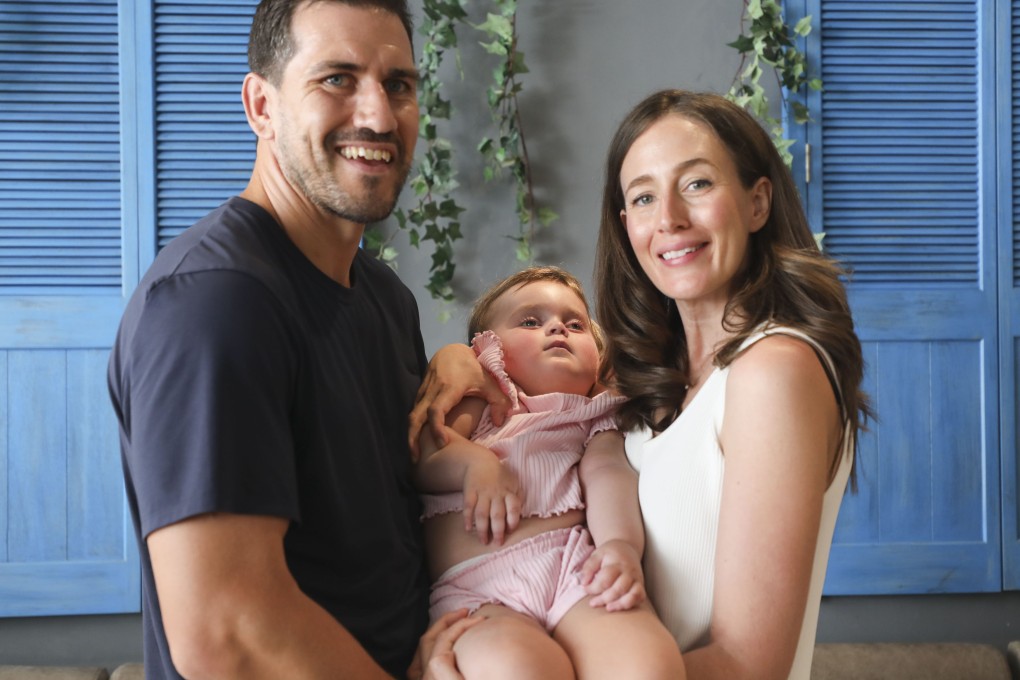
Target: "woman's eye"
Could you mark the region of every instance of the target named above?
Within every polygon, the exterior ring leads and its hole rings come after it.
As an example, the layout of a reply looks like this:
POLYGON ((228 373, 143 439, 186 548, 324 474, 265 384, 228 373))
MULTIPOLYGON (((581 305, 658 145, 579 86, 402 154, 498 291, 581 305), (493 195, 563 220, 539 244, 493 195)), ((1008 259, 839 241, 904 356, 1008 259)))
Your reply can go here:
POLYGON ((629 203, 633 206, 639 207, 648 205, 653 201, 652 196, 647 194, 643 194, 636 197, 629 203))
POLYGON ((688 183, 687 188, 694 191, 702 190, 711 187, 712 183, 706 179, 697 179, 688 183))

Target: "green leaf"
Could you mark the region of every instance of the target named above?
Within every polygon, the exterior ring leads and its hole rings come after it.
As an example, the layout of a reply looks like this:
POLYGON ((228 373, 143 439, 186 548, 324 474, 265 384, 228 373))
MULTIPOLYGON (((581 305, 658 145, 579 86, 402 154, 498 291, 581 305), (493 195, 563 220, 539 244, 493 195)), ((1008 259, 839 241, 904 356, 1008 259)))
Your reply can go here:
POLYGON ((812 19, 811 15, 807 15, 799 20, 793 28, 793 32, 801 37, 805 37, 811 32, 812 28, 811 23, 812 19))
POLYGON ((753 48, 753 42, 751 38, 745 35, 740 35, 736 41, 727 44, 728 46, 734 48, 741 54, 751 51, 753 48))
POLYGON ((506 17, 489 13, 488 12, 486 21, 481 24, 473 26, 477 29, 491 35, 505 43, 509 43, 513 34, 513 27, 511 21, 506 17))

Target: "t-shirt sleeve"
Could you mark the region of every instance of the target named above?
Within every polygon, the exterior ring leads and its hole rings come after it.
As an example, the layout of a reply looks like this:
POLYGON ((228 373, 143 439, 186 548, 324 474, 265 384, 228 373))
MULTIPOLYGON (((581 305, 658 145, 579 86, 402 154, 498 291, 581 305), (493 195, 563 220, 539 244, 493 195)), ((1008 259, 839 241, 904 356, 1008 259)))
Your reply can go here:
POLYGON ((159 528, 196 515, 211 512, 267 515, 299 520, 295 460, 289 413, 297 362, 295 348, 282 306, 260 282, 237 272, 216 271, 177 275, 150 288, 130 350, 130 451, 126 463, 136 490, 143 537, 159 528))

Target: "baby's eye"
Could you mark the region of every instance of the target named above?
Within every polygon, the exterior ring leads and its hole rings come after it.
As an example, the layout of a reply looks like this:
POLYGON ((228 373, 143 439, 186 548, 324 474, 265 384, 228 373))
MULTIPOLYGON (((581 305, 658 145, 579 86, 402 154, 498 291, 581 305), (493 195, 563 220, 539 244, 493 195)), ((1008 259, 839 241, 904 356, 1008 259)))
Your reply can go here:
POLYGON ((567 327, 572 330, 582 332, 585 330, 585 326, 583 322, 579 321, 572 321, 567 324, 567 327))
POLYGON ((533 318, 525 318, 520 322, 520 326, 525 327, 538 327, 539 323, 537 319, 533 318))

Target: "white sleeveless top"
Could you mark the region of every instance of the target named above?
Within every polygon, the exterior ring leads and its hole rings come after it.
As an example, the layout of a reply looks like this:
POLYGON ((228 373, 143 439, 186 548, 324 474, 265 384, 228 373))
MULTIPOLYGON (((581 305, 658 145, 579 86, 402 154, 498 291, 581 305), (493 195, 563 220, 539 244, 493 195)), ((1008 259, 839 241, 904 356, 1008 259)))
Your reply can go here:
MULTIPOLYGON (((626 434, 626 453, 631 464, 639 473, 639 498, 645 526, 646 542, 644 562, 647 593, 661 618, 684 652, 707 644, 712 611, 715 555, 725 463, 718 439, 723 422, 728 368, 716 368, 680 416, 656 438, 646 427, 626 434)), ((847 437, 837 474, 824 495, 821 523, 817 540, 810 589, 797 650, 789 679, 809 680, 822 589, 835 522, 851 468, 853 456, 853 437, 847 437)), ((798 330, 784 327, 772 327, 749 336, 742 349, 768 335, 780 333, 802 338, 816 349, 834 374, 829 356, 810 338, 798 330)))

